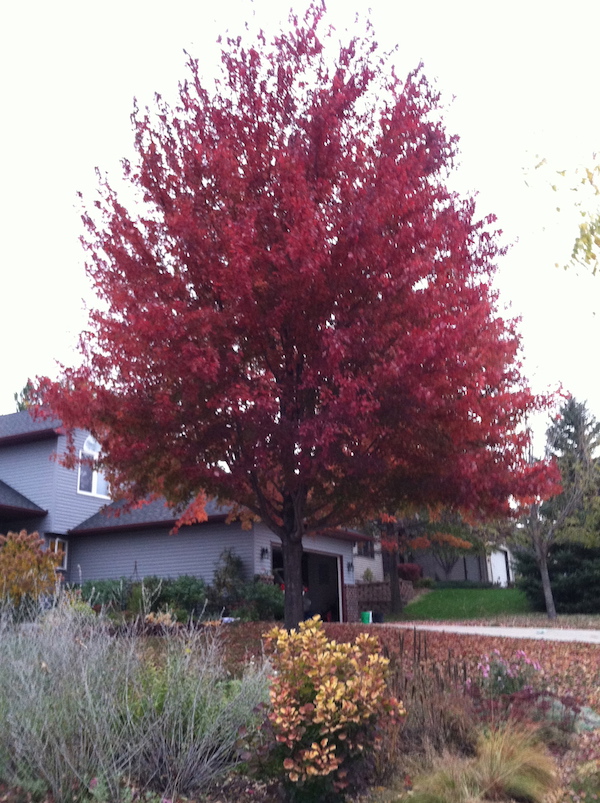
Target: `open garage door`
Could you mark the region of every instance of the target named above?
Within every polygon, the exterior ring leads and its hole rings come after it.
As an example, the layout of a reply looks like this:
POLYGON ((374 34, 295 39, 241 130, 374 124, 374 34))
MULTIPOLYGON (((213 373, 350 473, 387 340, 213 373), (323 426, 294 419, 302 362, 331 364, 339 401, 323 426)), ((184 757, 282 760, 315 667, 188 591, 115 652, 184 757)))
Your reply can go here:
MULTIPOLYGON (((305 551, 302 557, 302 574, 306 600, 305 613, 306 618, 319 614, 324 621, 342 621, 341 574, 341 556, 305 551)), ((281 547, 273 544, 271 550, 273 564, 272 568, 273 574, 277 580, 285 583, 285 578, 283 572, 283 559, 281 547)))

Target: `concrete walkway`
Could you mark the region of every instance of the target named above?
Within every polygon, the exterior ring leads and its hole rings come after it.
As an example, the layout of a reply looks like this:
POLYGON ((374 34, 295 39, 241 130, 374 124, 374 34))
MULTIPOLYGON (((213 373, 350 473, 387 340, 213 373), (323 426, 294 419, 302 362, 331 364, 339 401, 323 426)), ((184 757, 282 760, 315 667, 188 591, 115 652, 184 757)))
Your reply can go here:
POLYGON ((465 625, 435 624, 425 624, 419 622, 415 623, 390 623, 385 625, 408 629, 426 630, 460 634, 523 639, 532 639, 565 642, 580 642, 600 645, 600 630, 541 628, 465 625))

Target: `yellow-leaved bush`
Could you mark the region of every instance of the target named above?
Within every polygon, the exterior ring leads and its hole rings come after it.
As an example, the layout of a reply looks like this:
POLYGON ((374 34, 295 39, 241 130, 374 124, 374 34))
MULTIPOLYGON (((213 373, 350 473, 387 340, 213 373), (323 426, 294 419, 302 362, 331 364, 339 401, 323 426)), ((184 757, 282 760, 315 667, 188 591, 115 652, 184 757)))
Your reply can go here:
POLYGON ((55 567, 60 563, 62 556, 46 550, 44 541, 37 532, 31 533, 23 530, 19 533, 9 532, 5 535, 0 535, 0 598, 17 606, 26 598, 38 599, 41 595, 54 593, 56 581, 55 567))
POLYGON ((287 781, 297 785, 313 785, 319 779, 334 792, 341 792, 347 785, 348 770, 352 761, 379 746, 378 728, 387 720, 401 716, 405 713, 401 703, 390 694, 387 683, 388 659, 381 655, 378 640, 364 633, 358 635, 354 643, 341 643, 327 639, 321 619, 317 616, 299 625, 299 629, 289 632, 279 627, 266 633, 265 640, 274 670, 270 688, 270 706, 268 718, 277 746, 275 750, 287 781))

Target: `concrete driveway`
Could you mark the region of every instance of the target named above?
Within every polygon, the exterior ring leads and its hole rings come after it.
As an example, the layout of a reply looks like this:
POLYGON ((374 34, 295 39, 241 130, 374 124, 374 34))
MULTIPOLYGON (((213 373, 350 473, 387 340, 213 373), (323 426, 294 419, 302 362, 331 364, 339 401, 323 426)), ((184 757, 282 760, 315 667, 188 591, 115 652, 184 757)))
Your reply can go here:
POLYGON ((541 628, 465 625, 437 624, 425 624, 419 623, 390 623, 386 625, 407 629, 425 630, 460 634, 523 639, 533 639, 549 641, 570 642, 580 642, 600 645, 600 630, 541 628))

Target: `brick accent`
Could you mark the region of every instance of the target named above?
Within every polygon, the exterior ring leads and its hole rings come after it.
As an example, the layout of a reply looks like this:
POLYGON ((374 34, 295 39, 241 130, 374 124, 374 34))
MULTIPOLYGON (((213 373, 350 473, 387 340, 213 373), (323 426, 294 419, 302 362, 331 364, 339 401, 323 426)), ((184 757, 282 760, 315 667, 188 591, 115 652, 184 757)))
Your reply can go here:
POLYGON ((344 602, 343 609, 344 620, 347 622, 359 622, 359 609, 357 589, 357 585, 344 585, 344 602))
MULTIPOLYGON (((379 583, 359 583, 356 587, 356 599, 359 610, 370 610, 384 614, 389 613, 390 601, 390 586, 389 580, 379 583)), ((400 580, 400 587, 401 597, 404 604, 414 597, 414 589, 412 583, 408 581, 400 580)))

